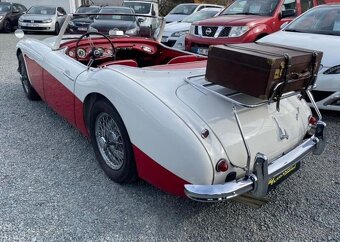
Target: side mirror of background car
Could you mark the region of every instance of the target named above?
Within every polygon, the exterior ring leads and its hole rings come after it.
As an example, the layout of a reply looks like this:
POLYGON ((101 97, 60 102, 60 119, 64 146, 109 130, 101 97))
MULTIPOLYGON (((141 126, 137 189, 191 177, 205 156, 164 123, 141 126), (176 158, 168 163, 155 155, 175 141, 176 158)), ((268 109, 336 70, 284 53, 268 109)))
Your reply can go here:
POLYGON ((152 16, 156 16, 156 14, 155 10, 152 10, 151 14, 152 16))
POLYGON ((59 12, 57 14, 60 18, 60 16, 64 16, 65 15, 59 12))
POLYGON ((292 17, 296 15, 296 13, 295 9, 286 9, 288 10, 283 10, 281 13, 281 18, 292 17))
POLYGON ((141 18, 141 17, 137 19, 138 23, 140 23, 144 22, 144 18, 141 18))

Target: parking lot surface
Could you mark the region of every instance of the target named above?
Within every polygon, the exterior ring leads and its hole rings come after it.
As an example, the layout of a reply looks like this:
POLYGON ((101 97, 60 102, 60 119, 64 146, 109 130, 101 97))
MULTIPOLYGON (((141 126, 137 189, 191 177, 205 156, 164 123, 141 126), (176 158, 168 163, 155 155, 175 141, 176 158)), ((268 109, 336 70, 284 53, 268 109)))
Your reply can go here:
MULTIPOLYGON (((43 102, 32 102, 25 98, 16 68, 15 44, 17 40, 14 34, 1 34, 0 35, 0 197, 0 241, 190 241, 340 241, 340 113, 332 112, 323 112, 327 127, 328 145, 323 155, 306 157, 302 165, 302 169, 267 196, 271 201, 258 209, 253 208, 231 201, 211 204, 194 202, 188 199, 171 196, 141 181, 133 184, 121 186, 108 179, 97 163, 90 143, 81 134, 54 112, 43 102)), ((44 35, 25 36, 43 39, 44 35)))

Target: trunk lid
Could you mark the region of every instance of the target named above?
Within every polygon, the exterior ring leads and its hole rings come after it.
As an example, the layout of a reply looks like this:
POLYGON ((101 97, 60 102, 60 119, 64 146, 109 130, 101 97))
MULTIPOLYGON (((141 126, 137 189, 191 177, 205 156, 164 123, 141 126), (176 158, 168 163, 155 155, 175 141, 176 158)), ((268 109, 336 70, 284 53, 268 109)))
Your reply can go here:
MULTIPOLYGON (((292 149, 301 142, 307 131, 308 127, 308 118, 310 114, 310 110, 304 100, 300 100, 295 96, 281 100, 280 111, 276 111, 276 104, 266 105, 256 108, 251 109, 239 107, 228 101, 208 91, 193 88, 189 83, 178 88, 177 93, 178 98, 193 110, 201 119, 205 121, 212 132, 216 135, 228 156, 229 161, 233 164, 240 167, 244 167, 247 162, 247 153, 236 121, 233 112, 233 106, 237 107, 237 112, 248 144, 250 149, 252 164, 254 161, 255 155, 259 152, 265 154, 270 161, 282 155, 292 149), (289 138, 280 138, 280 129, 285 131, 289 138)), ((246 103, 252 103, 259 102, 259 100, 244 94, 237 93, 233 90, 206 82, 208 88, 213 89, 219 93, 233 98, 246 103)))

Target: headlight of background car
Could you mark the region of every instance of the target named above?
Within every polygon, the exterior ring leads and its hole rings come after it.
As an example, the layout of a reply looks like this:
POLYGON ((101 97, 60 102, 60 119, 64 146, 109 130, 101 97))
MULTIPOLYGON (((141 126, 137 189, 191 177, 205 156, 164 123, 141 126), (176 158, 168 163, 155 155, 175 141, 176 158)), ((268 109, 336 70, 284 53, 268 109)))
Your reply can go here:
POLYGON ((3 16, 0 16, 0 22, 3 18, 3 16))
POLYGON ((239 37, 241 36, 249 30, 249 27, 247 26, 234 26, 236 27, 232 27, 230 31, 228 36, 231 37, 239 37))
MULTIPOLYGON (((18 22, 23 22, 23 20, 24 19, 20 18, 19 17, 18 22)), ((0 15, 0 19, 1 21, 1 17, 0 15)))
POLYGON ((176 32, 171 35, 173 37, 180 37, 180 36, 188 33, 187 29, 186 31, 180 31, 176 32))
POLYGON ((47 19, 42 21, 44 23, 51 23, 52 21, 52 19, 47 19))
POLYGON ((136 35, 138 31, 138 28, 132 28, 134 29, 130 29, 125 32, 125 34, 130 35, 136 35))
POLYGON ((195 28, 196 26, 192 24, 190 27, 189 33, 192 35, 194 35, 195 31, 195 28))
POLYGON ((334 66, 326 70, 323 74, 340 74, 340 65, 336 65, 338 66, 334 66))

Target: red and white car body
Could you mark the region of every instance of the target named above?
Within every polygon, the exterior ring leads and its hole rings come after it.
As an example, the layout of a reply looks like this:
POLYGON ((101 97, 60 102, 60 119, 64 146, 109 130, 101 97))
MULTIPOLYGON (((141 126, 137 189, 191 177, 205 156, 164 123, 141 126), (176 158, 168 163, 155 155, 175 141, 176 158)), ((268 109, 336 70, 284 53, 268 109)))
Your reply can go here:
MULTIPOLYGON (((63 28, 59 36, 44 40, 28 39, 21 40, 17 46, 17 56, 23 56, 30 84, 41 98, 45 102, 74 126, 85 136, 91 138, 91 117, 98 100, 104 101, 116 110, 124 124, 132 149, 132 155, 138 176, 158 188, 175 195, 186 195, 195 200, 212 201, 226 199, 251 191, 256 195, 264 196, 267 192, 268 183, 273 182, 278 174, 295 165, 309 152, 322 153, 322 130, 325 123, 318 121, 316 134, 308 135, 315 123, 311 123, 311 111, 305 101, 296 95, 281 100, 279 113, 273 103, 250 109, 242 107, 219 96, 232 96, 240 102, 253 102, 254 98, 211 84, 204 79, 206 67, 206 58, 169 48, 154 40, 135 37, 118 37, 110 38, 115 47, 118 60, 102 59, 92 66, 86 65, 86 59, 79 61, 74 58, 77 39, 69 39, 61 40, 63 28), (267 162, 261 166, 265 172, 261 175, 256 167, 259 157, 267 162), (123 58, 129 54, 129 61, 123 58), (285 135, 282 139, 282 131, 285 135)), ((110 46, 104 38, 92 38, 92 45, 109 50, 110 46)), ((86 41, 81 40, 78 45, 88 53, 86 41)), ((105 147, 109 145, 103 135, 98 143, 104 143, 105 147)))

